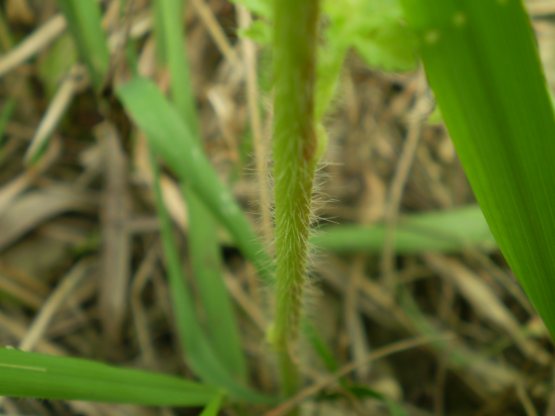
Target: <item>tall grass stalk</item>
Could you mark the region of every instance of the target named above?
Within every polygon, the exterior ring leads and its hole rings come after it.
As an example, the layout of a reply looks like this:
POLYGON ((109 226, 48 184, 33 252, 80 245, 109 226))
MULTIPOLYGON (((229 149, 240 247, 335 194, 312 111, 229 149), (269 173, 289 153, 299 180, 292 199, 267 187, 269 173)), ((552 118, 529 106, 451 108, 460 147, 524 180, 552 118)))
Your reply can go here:
POLYGON ((273 156, 274 166, 276 289, 276 308, 271 337, 278 354, 284 394, 288 395, 294 392, 298 384, 298 374, 291 355, 299 330, 307 266, 309 229, 311 220, 311 203, 314 173, 317 161, 316 155, 317 143, 314 108, 315 78, 317 43, 317 31, 319 16, 319 0, 276 0, 274 6, 274 75, 275 79, 273 156))

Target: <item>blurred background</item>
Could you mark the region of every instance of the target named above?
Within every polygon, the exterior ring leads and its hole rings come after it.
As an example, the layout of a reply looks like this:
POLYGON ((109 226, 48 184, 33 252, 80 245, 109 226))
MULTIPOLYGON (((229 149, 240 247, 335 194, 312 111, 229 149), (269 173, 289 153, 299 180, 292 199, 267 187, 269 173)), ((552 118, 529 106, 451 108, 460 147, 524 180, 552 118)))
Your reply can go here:
MULTIPOLYGON (((323 122, 329 138, 317 179, 313 248, 306 313, 332 354, 331 368, 320 363, 306 340, 299 349, 307 387, 316 386, 302 405, 302 415, 555 415, 553 348, 547 333, 499 254, 473 197, 420 69, 385 71, 357 50, 348 50, 335 93, 323 122)), ((102 0, 103 25, 111 44, 111 69, 99 98, 91 87, 55 0, 2 0, 0 12, 0 344, 45 353, 89 358, 114 364, 194 377, 179 353, 152 188, 152 177, 144 142, 133 139, 133 127, 113 95, 113 86, 128 74, 122 60, 130 44, 136 49, 140 71, 155 80, 162 90, 167 90, 169 73, 157 63, 151 1, 102 0)), ((192 81, 205 151, 223 182, 227 184, 269 247, 272 239, 262 212, 270 209, 259 202, 254 141, 263 143, 264 166, 270 164, 271 114, 271 55, 252 22, 251 12, 241 4, 224 0, 189 0, 183 16, 192 81), (249 99, 259 104, 254 115, 249 99)), ((225 282, 234 303, 254 386, 271 393, 277 389, 277 378, 264 332, 271 317, 266 287, 257 281, 256 273, 223 230, 219 230, 225 282)), ((81 415, 190 415, 193 411, 84 403, 3 399, 3 410, 10 414, 81 415)), ((555 86, 555 0, 529 0, 529 6, 550 86, 555 86)), ((164 170, 161 182, 166 205, 174 223, 186 274, 190 277, 187 210, 174 175, 164 170)), ((229 409, 221 414, 246 414, 229 409)))

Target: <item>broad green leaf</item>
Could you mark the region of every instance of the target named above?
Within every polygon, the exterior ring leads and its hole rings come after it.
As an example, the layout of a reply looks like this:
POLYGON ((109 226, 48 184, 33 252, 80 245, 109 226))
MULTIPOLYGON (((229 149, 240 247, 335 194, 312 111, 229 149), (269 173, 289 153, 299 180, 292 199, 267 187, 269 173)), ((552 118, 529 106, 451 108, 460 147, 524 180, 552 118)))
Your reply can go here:
POLYGON ((59 6, 67 20, 70 31, 76 44, 82 59, 87 65, 92 82, 97 91, 102 87, 109 65, 109 54, 105 32, 102 30, 100 4, 95 0, 58 0, 59 6))
MULTIPOLYGON (((419 253, 429 251, 452 252, 472 248, 490 250, 495 249, 496 245, 481 211, 478 206, 470 206, 449 211, 420 213, 400 217, 396 226, 394 243, 397 253, 419 253)), ((338 225, 323 227, 311 238, 311 242, 320 249, 340 252, 361 251, 378 251, 382 249, 386 233, 386 228, 382 223, 368 226, 352 225, 338 225)))
MULTIPOLYGON (((247 381, 247 368, 232 304, 223 279, 220 250, 215 219, 187 182, 182 181, 183 193, 188 204, 189 224, 189 249, 195 284, 199 294, 205 331, 218 357, 222 360, 222 364, 239 380, 247 381)), ((182 0, 168 0, 153 3, 158 17, 156 29, 158 45, 164 52, 165 60, 169 69, 171 82, 170 87, 172 99, 184 122, 190 129, 198 144, 202 149, 202 141, 199 135, 198 122, 193 91, 189 75, 189 67, 186 57, 182 14, 183 4, 182 0)))
POLYGON ((419 39, 421 52, 429 82, 434 91, 444 119, 478 201, 503 254, 549 329, 555 336, 555 312, 554 303, 555 283, 555 200, 553 191, 555 187, 555 119, 552 105, 538 56, 536 43, 529 19, 520 0, 402 0, 406 17, 419 39))
POLYGON ((169 406, 199 406, 206 405, 221 394, 216 388, 171 376, 109 366, 101 363, 82 359, 50 356, 10 349, 0 349, 0 396, 74 400, 81 400, 146 405, 169 406))

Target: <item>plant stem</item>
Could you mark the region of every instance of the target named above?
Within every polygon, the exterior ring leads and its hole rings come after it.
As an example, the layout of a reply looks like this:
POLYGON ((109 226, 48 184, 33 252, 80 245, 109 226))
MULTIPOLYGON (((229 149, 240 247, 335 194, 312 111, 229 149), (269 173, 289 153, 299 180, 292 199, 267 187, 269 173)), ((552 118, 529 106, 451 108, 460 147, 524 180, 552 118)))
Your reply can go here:
POLYGON ((274 38, 274 72, 275 80, 273 156, 274 166, 275 221, 276 285, 276 306, 272 340, 277 351, 282 378, 282 386, 285 396, 294 393, 298 384, 298 376, 295 364, 291 358, 291 351, 298 336, 302 307, 303 289, 305 284, 313 181, 316 164, 317 141, 314 110, 315 77, 319 7, 319 0, 276 0, 274 4, 275 27, 274 38))

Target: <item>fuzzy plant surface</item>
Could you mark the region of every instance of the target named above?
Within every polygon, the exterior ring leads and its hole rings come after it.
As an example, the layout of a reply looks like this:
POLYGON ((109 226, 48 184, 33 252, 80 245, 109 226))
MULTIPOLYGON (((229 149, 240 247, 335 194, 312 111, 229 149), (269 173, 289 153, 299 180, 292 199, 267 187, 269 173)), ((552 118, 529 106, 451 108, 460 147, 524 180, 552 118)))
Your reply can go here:
POLYGON ((291 360, 292 349, 299 333, 308 255, 308 239, 311 220, 311 205, 313 182, 317 160, 317 136, 315 124, 315 84, 318 22, 319 18, 319 1, 276 0, 274 4, 274 72, 275 82, 273 147, 275 215, 276 295, 276 306, 274 324, 270 336, 278 352, 283 381, 284 394, 290 394, 295 390, 297 383, 296 369, 291 360))

